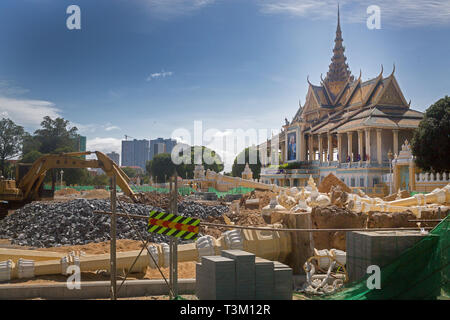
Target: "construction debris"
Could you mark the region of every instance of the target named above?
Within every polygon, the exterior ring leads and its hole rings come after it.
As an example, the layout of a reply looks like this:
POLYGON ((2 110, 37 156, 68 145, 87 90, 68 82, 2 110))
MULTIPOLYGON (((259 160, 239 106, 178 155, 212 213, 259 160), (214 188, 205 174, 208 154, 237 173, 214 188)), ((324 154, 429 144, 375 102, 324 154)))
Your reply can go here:
POLYGON ((319 185, 317 190, 321 193, 328 193, 330 192, 332 187, 335 186, 340 186, 340 188, 344 191, 348 193, 352 192, 352 191, 343 181, 338 178, 332 173, 330 173, 325 177, 319 185))

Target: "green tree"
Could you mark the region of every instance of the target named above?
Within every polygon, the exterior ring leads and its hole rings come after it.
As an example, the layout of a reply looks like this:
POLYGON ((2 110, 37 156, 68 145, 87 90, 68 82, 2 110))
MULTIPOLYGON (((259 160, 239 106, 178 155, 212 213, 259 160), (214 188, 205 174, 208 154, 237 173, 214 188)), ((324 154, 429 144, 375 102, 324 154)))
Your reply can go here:
POLYGON ((188 151, 183 156, 181 152, 179 156, 183 159, 183 163, 177 166, 177 170, 180 176, 184 178, 192 179, 194 176, 194 170, 197 163, 201 163, 205 170, 211 170, 216 172, 220 172, 224 170, 224 166, 221 158, 215 151, 204 146, 192 146, 190 150, 190 155, 188 151), (188 160, 190 156, 190 162, 188 160))
POLYGON ((25 163, 32 163, 34 162, 43 155, 43 154, 36 150, 31 150, 23 156, 23 157, 20 161, 20 162, 25 163))
MULTIPOLYGON (((78 128, 70 126, 70 122, 62 118, 53 119, 46 115, 41 123, 41 128, 36 130, 33 135, 25 134, 23 141, 23 155, 21 162, 31 163, 38 159, 41 155, 48 154, 56 154, 68 152, 74 152, 78 151, 76 147, 76 140, 79 136, 77 133, 78 128)), ((90 177, 87 169, 83 168, 65 168, 63 178, 67 185, 79 184, 80 185, 90 183, 90 177)), ((49 173, 46 177, 45 182, 50 182, 50 177, 49 173)), ((60 171, 60 168, 55 168, 58 175, 60 171)))
POLYGON ((57 118, 54 120, 47 116, 46 116, 41 123, 41 129, 36 130, 34 134, 34 138, 39 145, 39 151, 44 154, 51 153, 56 153, 58 149, 61 150, 61 149, 68 150, 67 152, 76 151, 75 140, 79 136, 77 133, 78 128, 74 127, 69 127, 69 121, 62 118, 57 118))
POLYGON ((92 180, 92 184, 96 186, 105 186, 109 185, 110 181, 110 178, 105 174, 100 174, 102 175, 98 175, 94 176, 92 180))
POLYGON ((235 159, 232 166, 232 176, 237 177, 241 177, 242 173, 244 170, 246 163, 249 163, 249 166, 252 171, 254 179, 259 179, 261 171, 261 166, 259 149, 258 151, 255 147, 250 147, 243 150, 235 159), (250 158, 250 150, 256 153, 256 159, 251 159, 250 158))
POLYGON ((147 170, 153 178, 156 183, 161 183, 166 182, 167 179, 175 173, 176 169, 176 165, 172 161, 170 153, 162 153, 153 157, 153 159, 147 163, 147 170))
POLYGON ((17 156, 21 153, 22 149, 22 145, 25 132, 22 126, 16 125, 11 119, 3 118, 0 121, 0 173, 6 175, 5 169, 6 167, 6 160, 17 156))
POLYGON ((133 178, 139 175, 137 170, 135 168, 127 167, 123 167, 121 168, 129 178, 133 178))
MULTIPOLYGON (((64 182, 65 180, 66 185, 90 185, 92 182, 88 170, 85 168, 65 168, 67 169, 63 169, 64 172, 63 177, 64 182)), ((57 169, 57 172, 60 173, 60 169, 57 169)))
POLYGON ((418 167, 427 171, 441 172, 450 170, 450 96, 445 96, 429 107, 426 111, 424 117, 415 131, 412 141, 412 152, 415 157, 415 162, 418 167))

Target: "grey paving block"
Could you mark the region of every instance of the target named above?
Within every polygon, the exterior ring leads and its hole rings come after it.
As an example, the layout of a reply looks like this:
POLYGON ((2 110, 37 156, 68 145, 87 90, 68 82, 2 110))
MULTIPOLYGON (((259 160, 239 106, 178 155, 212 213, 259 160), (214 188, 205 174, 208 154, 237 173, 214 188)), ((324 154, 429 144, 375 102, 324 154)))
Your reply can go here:
POLYGON ((217 256, 203 256, 201 264, 196 266, 197 275, 196 280, 196 289, 199 299, 204 300, 214 300, 235 299, 236 290, 235 285, 235 264, 234 260, 225 257, 217 256))
POLYGON ((273 295, 272 299, 277 300, 292 300, 293 282, 293 272, 291 268, 279 262, 274 262, 274 282, 273 295))
POLYGON ((257 257, 255 260, 255 300, 268 300, 272 299, 272 295, 274 286, 274 262, 267 260, 257 257))
POLYGON ((255 299, 255 255, 251 253, 241 250, 223 250, 221 253, 222 256, 235 260, 235 285, 236 293, 235 298, 239 300, 250 300, 255 299))
POLYGON ((350 281, 357 281, 367 275, 367 267, 371 265, 377 265, 381 267, 388 265, 404 252, 407 249, 411 247, 424 237, 417 231, 383 231, 365 232, 359 231, 357 232, 347 232, 346 239, 346 243, 347 261, 346 266, 350 281))

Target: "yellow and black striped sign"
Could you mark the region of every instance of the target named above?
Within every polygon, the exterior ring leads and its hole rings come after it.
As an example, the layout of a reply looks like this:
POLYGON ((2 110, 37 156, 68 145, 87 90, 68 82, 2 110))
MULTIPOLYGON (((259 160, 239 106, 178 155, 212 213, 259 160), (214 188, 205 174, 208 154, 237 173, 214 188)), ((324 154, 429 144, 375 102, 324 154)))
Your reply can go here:
POLYGON ((148 227, 148 232, 154 232, 159 234, 166 235, 176 237, 187 240, 196 240, 198 236, 200 220, 189 217, 185 217, 172 214, 164 212, 159 212, 155 210, 150 212, 148 227))

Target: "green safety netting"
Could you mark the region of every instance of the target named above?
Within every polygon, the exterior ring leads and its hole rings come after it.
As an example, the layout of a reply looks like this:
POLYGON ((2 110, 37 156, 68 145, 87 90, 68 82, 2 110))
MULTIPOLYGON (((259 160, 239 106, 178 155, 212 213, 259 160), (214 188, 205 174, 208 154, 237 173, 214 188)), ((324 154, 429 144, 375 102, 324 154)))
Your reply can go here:
POLYGON ((255 190, 254 188, 240 187, 233 188, 226 192, 222 192, 218 191, 214 188, 213 187, 209 187, 208 190, 208 192, 212 192, 216 193, 219 198, 222 197, 226 196, 228 194, 245 194, 251 192, 255 190))
POLYGON ((338 292, 328 296, 323 296, 318 299, 335 300, 385 300, 404 299, 408 300, 413 299, 450 299, 450 215, 443 219, 430 233, 412 247, 406 250, 393 262, 381 268, 381 289, 368 289, 367 284, 368 275, 360 281, 347 284, 343 289, 338 292))
MULTIPOLYGON (((57 191, 63 189, 69 188, 74 189, 78 191, 82 191, 93 190, 95 189, 94 186, 69 186, 71 187, 63 186, 55 186, 55 191, 57 191)), ((52 189, 50 185, 44 185, 44 189, 46 190, 50 190, 52 189)))

